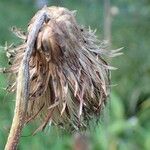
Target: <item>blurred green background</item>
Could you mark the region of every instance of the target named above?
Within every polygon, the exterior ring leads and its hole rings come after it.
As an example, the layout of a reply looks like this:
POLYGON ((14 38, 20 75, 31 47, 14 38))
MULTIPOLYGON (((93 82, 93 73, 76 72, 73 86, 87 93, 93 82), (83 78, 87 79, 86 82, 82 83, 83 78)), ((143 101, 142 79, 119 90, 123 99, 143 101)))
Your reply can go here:
MULTIPOLYGON (((120 69, 112 72, 112 84, 117 84, 117 86, 112 87, 111 101, 109 101, 99 123, 95 129, 90 128, 89 135, 92 150, 150 150, 150 0, 111 0, 112 19, 111 26, 112 49, 124 47, 123 52, 125 54, 112 60, 112 65, 120 69)), ((0 67, 6 67, 8 64, 3 46, 13 43, 18 44, 20 41, 11 33, 10 29, 13 25, 26 31, 27 25, 31 18, 41 5, 41 4, 35 0, 0 0, 0 67)), ((64 131, 60 131, 55 128, 51 128, 34 136, 30 136, 37 125, 31 124, 24 129, 18 149, 23 150, 71 150, 74 141, 72 136, 64 131)), ((104 39, 104 0, 47 0, 49 6, 54 5, 66 7, 72 10, 77 10, 77 19, 79 23, 88 27, 90 25, 92 29, 97 29, 97 35, 101 40, 104 39)), ((8 83, 6 76, 1 74, 0 77, 0 150, 4 149, 4 147, 9 131, 13 115, 15 96, 5 91, 6 86, 8 83)))

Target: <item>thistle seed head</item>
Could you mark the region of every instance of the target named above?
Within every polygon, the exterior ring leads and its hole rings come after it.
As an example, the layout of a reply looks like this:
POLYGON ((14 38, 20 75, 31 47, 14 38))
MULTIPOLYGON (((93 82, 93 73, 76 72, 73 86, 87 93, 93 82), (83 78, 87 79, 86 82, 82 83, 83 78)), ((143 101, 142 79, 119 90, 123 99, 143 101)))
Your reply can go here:
MULTIPOLYGON (((26 118, 28 123, 29 122, 40 117, 42 124, 39 129, 43 129, 50 123, 60 126, 68 130, 74 130, 85 129, 89 122, 93 118, 99 118, 100 113, 108 97, 110 89, 110 71, 111 67, 106 62, 103 57, 110 57, 116 54, 106 50, 101 41, 99 41, 92 30, 81 27, 76 21, 74 13, 65 8, 59 7, 47 7, 46 11, 49 17, 44 23, 38 34, 34 47, 34 52, 33 52, 29 62, 30 82, 30 88, 28 105, 26 118)), ((33 24, 38 16, 39 11, 31 20, 28 27, 26 36, 19 33, 19 37, 23 39, 23 43, 12 50, 13 56, 12 66, 7 70, 16 75, 18 72, 27 44, 25 39, 28 39, 28 34, 33 28, 33 24)), ((16 87, 15 84, 15 79, 10 90, 14 91, 16 87)))

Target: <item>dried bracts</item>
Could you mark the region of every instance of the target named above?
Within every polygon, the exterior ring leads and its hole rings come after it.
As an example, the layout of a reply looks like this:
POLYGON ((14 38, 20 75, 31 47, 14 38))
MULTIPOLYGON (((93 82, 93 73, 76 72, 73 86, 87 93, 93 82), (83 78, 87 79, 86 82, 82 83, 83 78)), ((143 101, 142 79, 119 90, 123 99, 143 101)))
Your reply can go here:
MULTIPOLYGON (((51 123, 55 125, 61 125, 61 127, 72 130, 77 130, 86 128, 88 121, 95 117, 99 118, 100 113, 108 97, 110 89, 110 84, 109 73, 111 68, 103 58, 103 57, 112 57, 117 55, 113 52, 105 50, 103 44, 99 41, 97 39, 93 31, 81 27, 76 21, 74 13, 65 8, 59 7, 49 7, 41 10, 33 17, 29 24, 26 36, 16 30, 16 34, 23 40, 23 44, 18 46, 14 49, 10 49, 10 54, 13 53, 12 66, 7 71, 12 73, 18 76, 18 72, 21 66, 21 63, 25 54, 28 44, 30 44, 29 34, 36 30, 34 24, 41 20, 37 18, 44 9, 46 16, 38 31, 37 35, 35 39, 31 55, 29 59, 29 76, 24 76, 24 79, 28 78, 29 84, 29 95, 27 103, 26 122, 29 122, 40 117, 42 124, 39 129, 44 129, 47 124, 51 123)), ((16 88, 17 81, 15 80, 9 90, 15 91, 17 87, 16 88)))

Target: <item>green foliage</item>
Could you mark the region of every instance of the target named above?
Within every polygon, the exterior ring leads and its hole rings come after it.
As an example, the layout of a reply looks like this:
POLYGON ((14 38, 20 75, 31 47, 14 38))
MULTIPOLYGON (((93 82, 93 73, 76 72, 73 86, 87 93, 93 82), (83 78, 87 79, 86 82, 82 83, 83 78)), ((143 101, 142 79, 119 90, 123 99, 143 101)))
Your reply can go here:
MULTIPOLYGON (((100 122, 94 130, 91 126, 90 132, 89 130, 92 150, 150 150, 150 73, 150 57, 149 52, 150 30, 150 20, 149 16, 150 10, 150 2, 147 0, 140 1, 132 0, 134 1, 126 0, 112 0, 112 5, 119 7, 119 14, 112 19, 112 38, 113 48, 125 47, 123 48, 124 55, 114 59, 112 64, 120 69, 113 72, 112 75, 113 84, 119 84, 112 88, 111 100, 107 105, 100 122)), ((33 1, 25 0, 14 0, 8 1, 0 0, 0 28, 1 32, 0 37, 0 67, 8 66, 3 46, 5 45, 5 41, 7 41, 8 45, 12 43, 19 43, 18 39, 8 30, 13 26, 16 26, 25 30, 30 19, 36 10, 33 1)), ((36 128, 36 124, 30 124, 24 129, 19 147, 19 149, 24 150, 28 149, 45 150, 51 149, 52 150, 70 150, 73 144, 73 137, 67 133, 51 126, 45 131, 34 136, 31 135, 36 128)), ((72 0, 60 2, 60 5, 73 10, 78 10, 77 14, 77 18, 80 23, 87 26, 89 25, 93 28, 97 28, 101 39, 103 39, 103 1, 95 0, 77 0, 75 1, 72 0)), ((0 75, 0 149, 3 149, 5 144, 11 123, 14 107, 14 95, 11 95, 4 90, 7 84, 7 80, 5 75, 0 75)), ((49 0, 50 6, 59 3, 51 0, 49 0)))

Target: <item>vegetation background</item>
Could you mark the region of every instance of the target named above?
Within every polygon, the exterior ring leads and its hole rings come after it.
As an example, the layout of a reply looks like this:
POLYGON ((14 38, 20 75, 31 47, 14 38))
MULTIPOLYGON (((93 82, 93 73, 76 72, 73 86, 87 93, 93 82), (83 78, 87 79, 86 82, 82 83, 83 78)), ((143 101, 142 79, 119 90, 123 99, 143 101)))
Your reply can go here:
MULTIPOLYGON (((111 31, 112 43, 112 49, 123 47, 124 56, 123 55, 112 60, 112 64, 120 69, 112 72, 112 84, 117 84, 117 86, 112 87, 111 101, 109 101, 106 109, 105 110, 97 127, 93 129, 92 124, 89 133, 92 150, 150 150, 150 1, 148 0, 111 0, 111 7, 117 13, 112 19, 111 31)), ((0 67, 4 67, 8 66, 4 46, 10 45, 12 42, 16 44, 20 42, 12 33, 9 29, 13 26, 26 30, 28 22, 37 10, 37 4, 35 0, 0 0, 0 67)), ((43 132, 39 133, 35 136, 30 136, 37 125, 33 124, 26 126, 23 132, 19 147, 20 150, 25 150, 29 149, 36 150, 68 150, 72 149, 73 137, 64 131, 60 132, 57 128, 50 128, 43 132)), ((92 29, 97 29, 97 35, 100 39, 104 39, 104 0, 47 0, 49 6, 54 5, 64 6, 72 10, 77 10, 77 18, 79 23, 88 26, 90 25, 92 29)), ((5 89, 8 83, 6 79, 6 75, 1 74, 0 77, 0 150, 4 149, 4 147, 9 131, 13 115, 15 97, 6 91, 5 89)))

